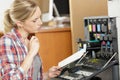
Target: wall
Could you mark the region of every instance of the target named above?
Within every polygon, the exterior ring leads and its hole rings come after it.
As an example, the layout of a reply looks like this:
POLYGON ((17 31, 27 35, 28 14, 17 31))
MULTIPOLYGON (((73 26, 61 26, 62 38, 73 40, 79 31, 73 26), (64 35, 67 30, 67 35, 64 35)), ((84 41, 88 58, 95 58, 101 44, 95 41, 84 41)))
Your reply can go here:
POLYGON ((3 22, 2 24, 3 20, 4 12, 8 7, 9 9, 10 4, 14 1, 12 0, 1 0, 0 3, 0 31, 3 31, 3 22))
POLYGON ((119 16, 120 18, 120 0, 110 0, 112 1, 108 1, 108 15, 111 16, 119 16))

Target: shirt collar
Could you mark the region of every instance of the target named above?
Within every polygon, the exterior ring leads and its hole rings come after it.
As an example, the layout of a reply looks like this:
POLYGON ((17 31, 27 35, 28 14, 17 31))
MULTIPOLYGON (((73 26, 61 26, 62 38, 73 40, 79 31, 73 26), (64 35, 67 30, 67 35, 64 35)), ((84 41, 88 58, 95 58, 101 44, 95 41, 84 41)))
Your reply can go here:
POLYGON ((19 43, 23 45, 25 50, 26 50, 26 53, 28 51, 26 46, 25 45, 24 40, 21 35, 19 31, 17 31, 19 30, 14 28, 10 31, 15 35, 15 40, 19 42, 21 42, 19 43))
POLYGON ((13 32, 18 38, 22 38, 22 37, 18 30, 14 28, 10 31, 13 32))
POLYGON ((17 37, 17 40, 20 40, 23 44, 24 42, 24 41, 19 31, 17 30, 19 29, 14 28, 10 31, 17 37))

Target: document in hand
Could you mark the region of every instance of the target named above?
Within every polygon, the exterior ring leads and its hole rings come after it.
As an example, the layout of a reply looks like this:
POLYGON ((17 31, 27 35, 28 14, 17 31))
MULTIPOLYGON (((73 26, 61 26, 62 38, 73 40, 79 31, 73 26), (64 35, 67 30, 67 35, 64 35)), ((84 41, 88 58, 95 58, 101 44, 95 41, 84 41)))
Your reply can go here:
POLYGON ((80 50, 68 57, 58 63, 59 68, 60 67, 62 67, 66 66, 66 65, 71 63, 81 58, 86 51, 86 45, 84 45, 84 48, 80 50))

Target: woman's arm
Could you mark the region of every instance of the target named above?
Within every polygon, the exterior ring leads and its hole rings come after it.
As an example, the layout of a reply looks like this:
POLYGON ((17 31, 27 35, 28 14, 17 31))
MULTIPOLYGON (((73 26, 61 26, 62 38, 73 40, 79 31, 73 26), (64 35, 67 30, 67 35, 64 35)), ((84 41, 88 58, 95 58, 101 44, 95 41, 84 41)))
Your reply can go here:
POLYGON ((28 44, 28 53, 26 57, 21 65, 21 66, 23 69, 26 74, 31 65, 33 61, 35 55, 36 56, 37 55, 39 48, 39 41, 37 37, 36 36, 32 36, 29 42, 27 42, 28 44))

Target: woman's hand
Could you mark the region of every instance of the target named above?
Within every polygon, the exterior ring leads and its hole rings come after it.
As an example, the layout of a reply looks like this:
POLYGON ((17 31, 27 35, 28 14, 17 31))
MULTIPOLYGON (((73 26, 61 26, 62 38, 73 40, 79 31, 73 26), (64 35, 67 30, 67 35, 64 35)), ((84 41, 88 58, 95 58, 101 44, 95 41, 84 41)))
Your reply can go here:
POLYGON ((48 77, 51 78, 57 77, 59 74, 60 76, 60 74, 62 70, 61 68, 57 66, 54 66, 50 68, 48 72, 48 77))
POLYGON ((38 53, 40 45, 39 42, 38 38, 36 36, 32 36, 29 43, 29 53, 33 55, 34 56, 38 53))

